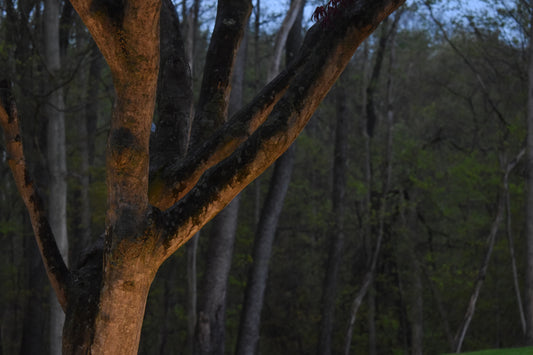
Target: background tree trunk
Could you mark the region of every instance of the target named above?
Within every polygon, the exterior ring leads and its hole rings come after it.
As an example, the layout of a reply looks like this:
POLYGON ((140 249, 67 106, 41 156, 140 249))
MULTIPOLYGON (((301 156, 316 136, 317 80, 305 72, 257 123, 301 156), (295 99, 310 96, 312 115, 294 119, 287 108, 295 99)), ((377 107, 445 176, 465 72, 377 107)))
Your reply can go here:
MULTIPOLYGON (((525 284, 526 292, 526 318, 527 328, 526 337, 528 345, 533 345, 533 40, 533 26, 530 26, 529 57, 528 80, 529 78, 528 93, 528 105, 527 128, 528 132, 527 137, 527 176, 526 187, 527 191, 526 208, 526 223, 527 257, 526 280, 525 284)), ((530 23, 533 23, 533 13, 532 13, 530 23)), ((531 7, 533 5, 533 1, 529 1, 531 7)))
MULTIPOLYGON (((67 189, 66 176, 67 172, 66 161, 65 130, 63 92, 61 87, 57 87, 61 67, 59 38, 60 0, 45 0, 45 11, 44 29, 45 39, 45 61, 48 72, 52 79, 48 88, 50 93, 45 108, 45 115, 48 121, 47 157, 50 174, 49 197, 49 214, 50 224, 60 251, 66 263, 68 255, 67 222, 67 189)), ((62 342, 62 334, 64 319, 64 313, 57 301, 56 294, 52 290, 50 308, 50 354, 61 354, 62 342)))
MULTIPOLYGON (((294 145, 276 161, 267 196, 258 221, 252 256, 253 263, 249 274, 244 297, 243 307, 240 320, 236 354, 248 355, 257 353, 260 334, 261 315, 268 276, 270 257, 279 219, 290 182, 294 160, 295 150, 294 145)), ((278 34, 274 49, 275 53, 286 47, 286 62, 291 61, 301 42, 301 23, 303 11, 303 1, 298 0, 291 2, 291 7, 283 22, 278 34)), ((271 61, 271 65, 267 76, 272 79, 276 75, 281 65, 281 57, 274 55, 271 61)))

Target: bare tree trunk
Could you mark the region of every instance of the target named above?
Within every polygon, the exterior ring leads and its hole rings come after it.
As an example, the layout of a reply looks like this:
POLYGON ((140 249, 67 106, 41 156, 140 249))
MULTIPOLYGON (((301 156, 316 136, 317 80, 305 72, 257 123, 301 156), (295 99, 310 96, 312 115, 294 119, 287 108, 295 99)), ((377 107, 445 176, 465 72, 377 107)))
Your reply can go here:
MULTIPOLYGON (((530 54, 528 76, 529 80, 528 103, 527 130, 527 159, 526 164, 527 170, 526 191, 527 189, 526 206, 526 231, 527 251, 526 258, 527 262, 526 271, 525 294, 527 331, 526 332, 526 340, 529 345, 533 345, 533 39, 533 26, 530 26, 530 37, 529 50, 530 54)), ((533 13, 532 13, 530 23, 533 23, 533 13)), ((530 1, 531 6, 533 6, 533 1, 530 1)))
POLYGON ((187 264, 187 335, 186 354, 193 354, 194 348, 194 341, 195 329, 197 321, 197 257, 198 241, 200 237, 200 231, 186 244, 187 264))
POLYGON ((227 285, 233 252, 239 205, 239 197, 236 197, 213 221, 213 232, 210 236, 209 248, 207 256, 207 266, 203 288, 199 299, 194 351, 197 355, 217 354, 224 355, 225 339, 225 314, 227 285))
POLYGON ((506 211, 506 226, 509 249, 511 261, 512 270, 514 287, 517 300, 517 304, 523 333, 525 335, 527 330, 526 321, 522 298, 519 284, 515 253, 514 240, 512 229, 512 225, 510 196, 508 184, 504 187, 506 211))
POLYGON ((456 353, 460 353, 465 336, 474 314, 477 301, 480 291, 485 279, 488 267, 494 246, 499 227, 503 218, 505 211, 505 188, 508 184, 508 177, 510 173, 525 152, 522 150, 514 160, 507 164, 504 171, 503 183, 503 187, 499 193, 497 210, 495 218, 492 224, 490 233, 488 237, 488 245, 484 260, 480 268, 470 300, 462 323, 456 334, 454 341, 454 349, 456 353))
MULTIPOLYGON (((375 318, 375 293, 372 286, 383 239, 385 216, 387 208, 387 203, 386 199, 389 191, 392 172, 392 160, 393 138, 392 133, 394 121, 392 73, 395 57, 395 37, 397 26, 401 13, 397 13, 390 30, 385 26, 383 26, 376 56, 376 60, 371 79, 366 91, 367 96, 363 106, 367 119, 365 128, 366 160, 366 167, 365 171, 367 188, 366 205, 368 214, 370 217, 372 207, 370 197, 372 186, 371 150, 370 148, 377 118, 373 105, 373 94, 380 72, 385 50, 388 42, 390 46, 389 69, 387 83, 387 111, 386 158, 382 191, 382 199, 378 216, 378 233, 373 253, 369 242, 367 247, 368 254, 371 258, 363 282, 352 303, 350 318, 345 339, 344 354, 349 355, 354 326, 359 308, 364 297, 368 295, 369 309, 368 313, 369 333, 369 345, 368 354, 376 354, 375 318)), ((365 231, 368 241, 371 234, 371 221, 369 217, 366 223, 365 231)))
POLYGON ((294 158, 294 145, 276 162, 274 171, 259 223, 253 251, 253 262, 246 289, 238 337, 236 355, 249 355, 256 354, 259 340, 261 313, 268 274, 270 256, 279 218, 290 180, 294 158))
POLYGON ((331 341, 333 328, 339 270, 342 259, 342 252, 345 237, 344 232, 345 195, 346 185, 346 170, 348 135, 347 123, 346 92, 344 87, 340 85, 342 81, 339 81, 335 91, 336 107, 336 121, 333 166, 332 216, 333 220, 331 229, 332 233, 325 278, 323 286, 322 303, 322 314, 318 347, 318 354, 324 355, 331 354, 331 341))
MULTIPOLYGON (((68 255, 67 222, 66 207, 67 199, 65 129, 63 93, 61 87, 51 90, 45 109, 45 114, 48 120, 47 137, 47 158, 50 171, 49 202, 50 210, 49 217, 52 230, 55 235, 58 247, 66 263, 68 255)), ((60 6, 60 0, 45 0, 45 60, 48 72, 54 77, 58 75, 60 70, 59 22, 60 6)), ((50 309, 50 354, 61 354, 62 342, 62 330, 65 317, 55 295, 52 291, 50 298, 51 302, 50 309)))
MULTIPOLYGON (((263 306, 264 295, 268 277, 270 257, 279 219, 289 185, 294 161, 295 150, 294 145, 275 162, 274 170, 265 202, 258 221, 252 256, 253 262, 250 272, 245 293, 237 343, 236 354, 247 355, 257 353, 260 331, 261 313, 263 306)), ((296 0, 291 3, 291 7, 278 33, 274 50, 276 54, 286 47, 287 63, 291 60, 301 42, 301 24, 303 5, 303 0, 296 0)), ((272 60, 268 76, 273 78, 279 70, 282 58, 275 55, 272 60)))

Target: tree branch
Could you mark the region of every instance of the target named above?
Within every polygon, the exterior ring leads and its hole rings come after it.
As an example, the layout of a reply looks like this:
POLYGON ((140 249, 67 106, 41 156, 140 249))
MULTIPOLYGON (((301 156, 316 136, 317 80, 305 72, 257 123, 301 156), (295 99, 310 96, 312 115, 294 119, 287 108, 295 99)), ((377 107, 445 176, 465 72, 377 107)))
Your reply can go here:
POLYGON ((150 150, 150 166, 156 168, 173 159, 184 156, 188 147, 189 131, 193 100, 191 72, 185 52, 184 45, 180 29, 180 25, 176 10, 171 0, 162 0, 160 27, 161 31, 160 56, 160 66, 157 99, 158 120, 155 133, 152 138, 150 150))
POLYGON ((301 53, 306 53, 305 60, 284 96, 276 105, 265 123, 259 128, 227 158, 217 165, 206 171, 193 189, 175 205, 163 213, 163 217, 158 226, 161 238, 159 252, 163 259, 169 256, 233 199, 241 190, 258 176, 280 156, 294 141, 351 58, 353 54, 362 41, 367 38, 386 17, 402 4, 405 0, 380 0, 351 3, 345 12, 336 16, 334 25, 329 27, 319 24, 310 29, 302 47, 301 53))
POLYGON ((43 203, 26 165, 16 105, 11 93, 11 86, 8 80, 3 80, 0 84, 0 123, 4 132, 8 163, 12 172, 17 188, 28 210, 36 241, 42 257, 46 272, 63 311, 67 308, 67 296, 70 273, 60 253, 46 215, 43 203))
MULTIPOLYGON (((208 141, 191 152, 183 159, 176 155, 168 164, 153 172, 150 183, 150 203, 163 210, 168 208, 178 201, 192 189, 204 172, 230 155, 242 143, 265 121, 275 105, 286 91, 301 64, 302 60, 295 61, 275 79, 270 83, 255 97, 253 101, 236 114, 217 131, 211 137, 208 141)), ((300 59, 305 58, 301 55, 300 59)))
POLYGON ((86 25, 111 69, 115 90, 117 94, 112 116, 108 142, 106 162, 108 195, 107 228, 118 238, 111 238, 118 241, 124 237, 135 238, 130 232, 135 229, 135 225, 142 222, 148 209, 149 139, 154 110, 159 66, 159 25, 161 0, 94 0, 90 1, 72 0, 71 3, 86 25), (127 225, 127 228, 114 228, 119 225, 127 225))
POLYGON ((250 0, 218 0, 217 16, 208 51, 204 68, 204 72, 197 109, 192 127, 190 147, 193 148, 205 141, 217 129, 226 121, 228 104, 231 88, 231 78, 237 52, 243 36, 245 27, 252 8, 250 0))

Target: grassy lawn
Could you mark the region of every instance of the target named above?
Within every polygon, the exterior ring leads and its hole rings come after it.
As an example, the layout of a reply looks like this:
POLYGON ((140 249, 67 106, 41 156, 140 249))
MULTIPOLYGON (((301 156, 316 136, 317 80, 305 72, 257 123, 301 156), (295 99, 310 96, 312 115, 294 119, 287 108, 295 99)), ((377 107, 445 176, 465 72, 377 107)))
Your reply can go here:
MULTIPOLYGON (((524 348, 518 348, 500 349, 484 350, 480 351, 470 352, 461 353, 461 354, 466 355, 533 355, 533 347, 526 347, 524 348)), ((449 354, 447 355, 451 355, 453 354, 449 354)))

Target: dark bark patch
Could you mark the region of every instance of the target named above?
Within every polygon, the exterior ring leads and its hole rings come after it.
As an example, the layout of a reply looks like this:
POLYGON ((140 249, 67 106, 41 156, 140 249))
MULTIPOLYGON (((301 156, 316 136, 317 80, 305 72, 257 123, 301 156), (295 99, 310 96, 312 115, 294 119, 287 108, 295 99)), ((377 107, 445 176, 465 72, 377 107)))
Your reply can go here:
POLYGON ((124 19, 124 9, 126 4, 126 0, 92 0, 90 7, 90 11, 95 14, 102 15, 106 16, 116 27, 121 27, 124 19))
POLYGON ((132 132, 128 129, 124 127, 120 127, 120 128, 113 130, 110 135, 110 146, 112 150, 120 154, 126 149, 131 148, 135 145, 136 139, 132 132))

